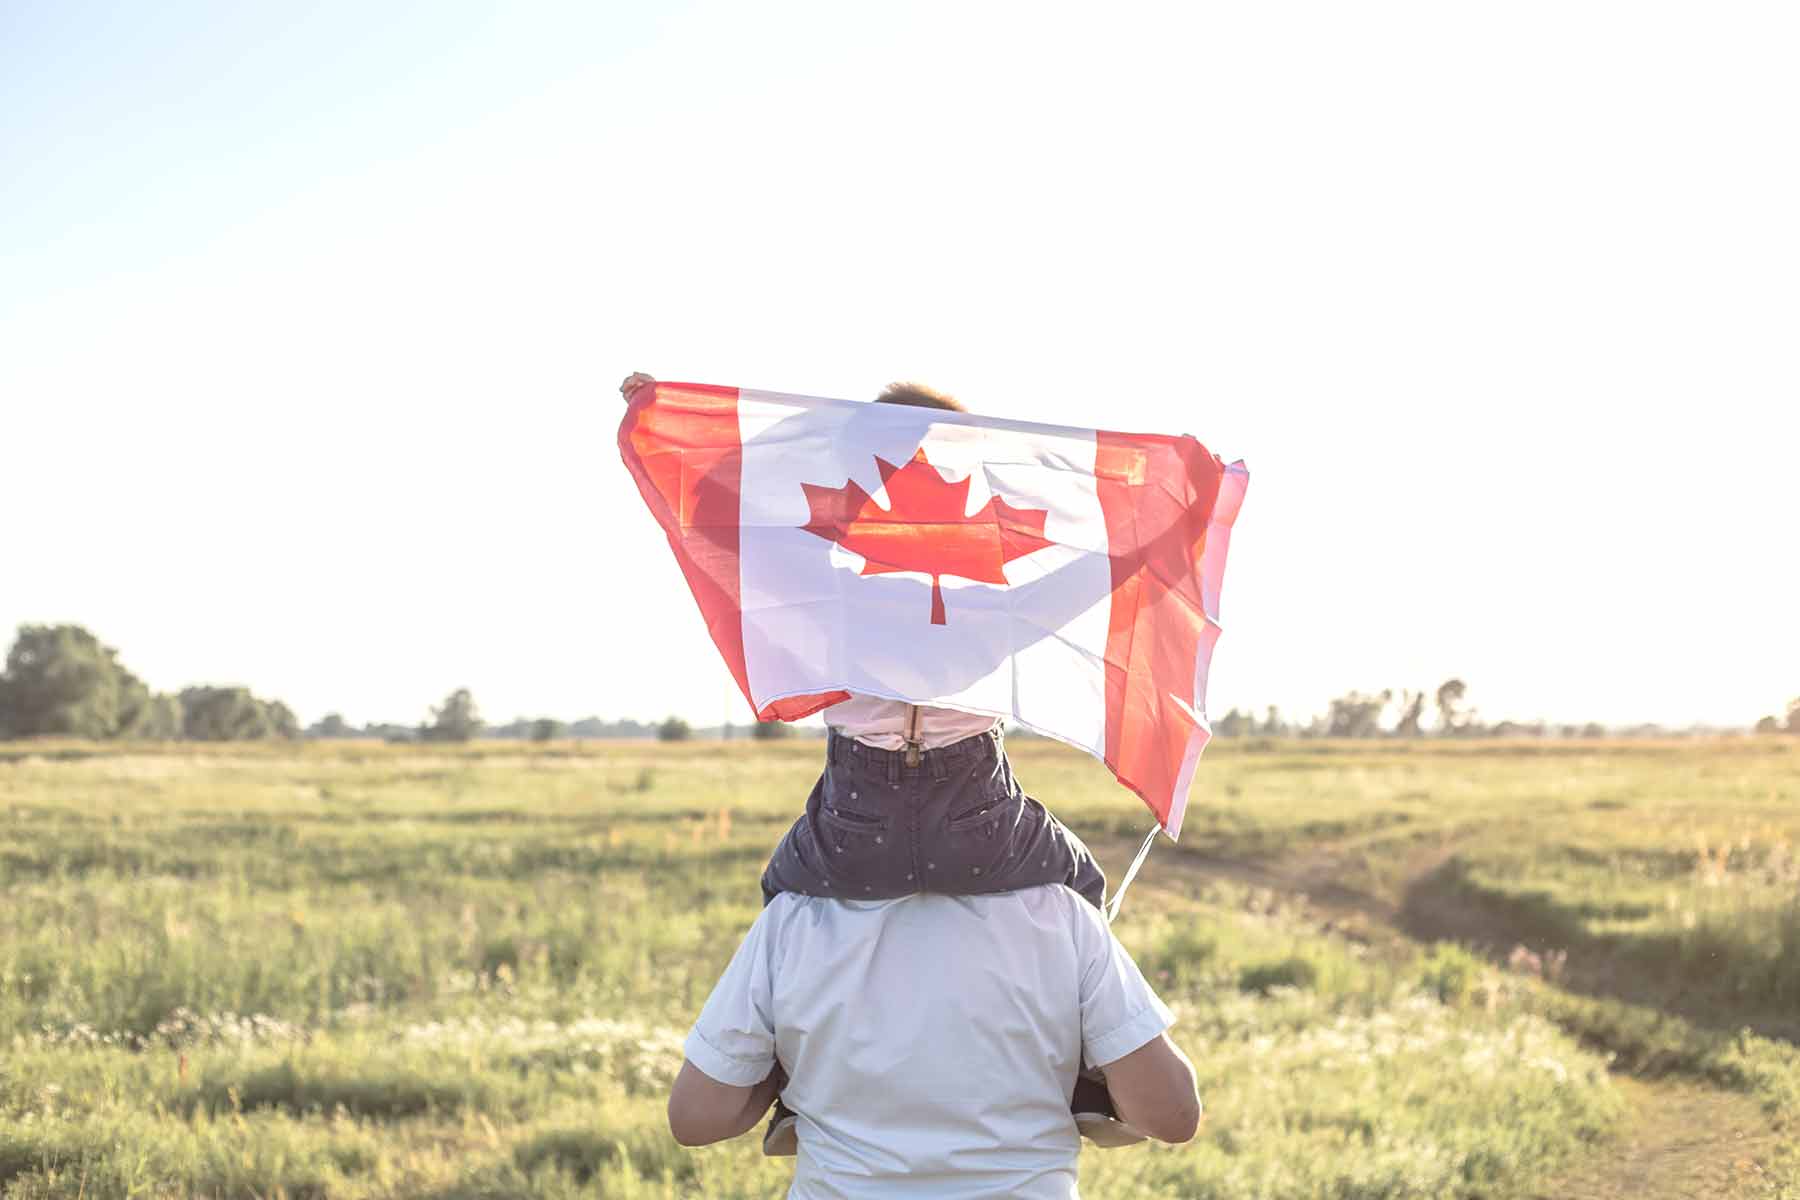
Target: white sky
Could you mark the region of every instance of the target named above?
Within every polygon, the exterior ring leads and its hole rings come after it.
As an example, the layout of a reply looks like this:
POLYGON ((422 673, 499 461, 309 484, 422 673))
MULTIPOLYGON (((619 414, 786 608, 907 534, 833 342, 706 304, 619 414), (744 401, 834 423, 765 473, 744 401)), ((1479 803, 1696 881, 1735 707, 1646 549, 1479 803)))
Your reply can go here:
POLYGON ((617 458, 618 380, 627 373, 863 398, 894 377, 927 380, 996 415, 1196 436, 1253 473, 1233 545, 1210 708, 1277 703, 1295 715, 1349 688, 1424 687, 1460 674, 1486 716, 1746 724, 1800 690, 1797 439, 1800 434, 1800 16, 1782 4, 722 4, 0 3, 0 635, 24 620, 85 623, 155 687, 239 681, 316 716, 415 721, 451 687, 469 685, 490 719, 540 713, 744 718, 671 557, 617 458))

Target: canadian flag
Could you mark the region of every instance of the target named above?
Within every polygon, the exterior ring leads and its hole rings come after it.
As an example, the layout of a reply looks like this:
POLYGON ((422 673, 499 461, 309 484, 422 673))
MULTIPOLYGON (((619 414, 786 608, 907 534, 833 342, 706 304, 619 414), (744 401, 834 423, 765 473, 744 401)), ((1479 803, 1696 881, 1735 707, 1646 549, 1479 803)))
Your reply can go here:
POLYGON ((1204 698, 1230 530, 1249 479, 1242 463, 1225 464, 1194 439, 1049 426, 925 408, 835 400, 698 384, 658 383, 635 391, 618 436, 623 459, 666 535, 719 651, 760 720, 797 720, 858 693, 1009 718, 1093 753, 1146 802, 1170 837, 1178 836, 1195 763, 1210 736, 1204 698))

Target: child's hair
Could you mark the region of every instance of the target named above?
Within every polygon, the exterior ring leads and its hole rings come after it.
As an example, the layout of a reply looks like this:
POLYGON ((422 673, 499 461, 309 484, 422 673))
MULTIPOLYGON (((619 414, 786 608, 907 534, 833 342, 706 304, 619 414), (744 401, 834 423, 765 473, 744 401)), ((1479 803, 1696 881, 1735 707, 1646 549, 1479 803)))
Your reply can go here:
POLYGON ((958 412, 967 412, 966 408, 953 397, 921 384, 909 382, 896 382, 888 386, 877 398, 876 402, 937 409, 958 412))

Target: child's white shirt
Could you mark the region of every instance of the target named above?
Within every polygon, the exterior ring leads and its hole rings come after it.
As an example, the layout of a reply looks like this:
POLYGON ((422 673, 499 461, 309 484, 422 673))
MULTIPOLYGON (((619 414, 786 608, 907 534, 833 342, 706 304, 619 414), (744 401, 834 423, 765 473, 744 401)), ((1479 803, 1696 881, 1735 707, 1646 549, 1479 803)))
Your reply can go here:
POLYGON ((824 710, 824 719, 829 727, 866 745, 895 752, 906 747, 909 730, 925 750, 937 749, 989 731, 1000 723, 998 718, 950 709, 911 704, 879 697, 853 693, 850 698, 824 710))

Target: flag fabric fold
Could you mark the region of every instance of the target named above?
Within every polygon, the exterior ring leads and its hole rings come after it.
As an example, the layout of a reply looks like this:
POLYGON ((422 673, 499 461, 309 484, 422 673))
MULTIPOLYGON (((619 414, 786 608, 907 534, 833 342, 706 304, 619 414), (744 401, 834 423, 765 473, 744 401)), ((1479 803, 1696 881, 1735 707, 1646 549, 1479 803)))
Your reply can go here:
POLYGON ((1208 665, 1219 630, 1219 593, 1231 529, 1249 478, 1242 463, 1225 463, 1192 438, 1049 426, 924 408, 843 401, 697 384, 657 383, 637 390, 618 433, 621 455, 668 541, 716 646, 759 720, 798 720, 858 693, 1002 716, 1093 753, 1144 800, 1170 837, 1178 835, 1195 764, 1210 735, 1204 707, 1208 665))

